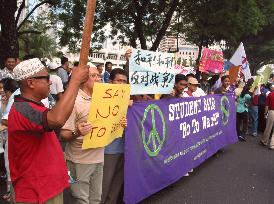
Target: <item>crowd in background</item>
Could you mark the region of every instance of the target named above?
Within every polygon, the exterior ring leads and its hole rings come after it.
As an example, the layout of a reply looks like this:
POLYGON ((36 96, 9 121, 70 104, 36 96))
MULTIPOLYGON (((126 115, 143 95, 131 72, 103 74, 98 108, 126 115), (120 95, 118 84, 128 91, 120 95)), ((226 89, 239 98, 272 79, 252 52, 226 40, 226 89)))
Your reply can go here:
MULTIPOLYGON (((111 62, 88 68, 87 79, 84 81, 77 72, 78 62, 74 63, 74 67, 69 67, 69 60, 65 57, 61 57, 61 64, 40 62, 35 56, 26 56, 20 64, 18 59, 8 56, 5 60, 5 67, 0 70, 0 93, 1 101, 0 105, 1 127, 0 131, 1 179, 7 179, 7 193, 2 197, 11 202, 15 193, 16 202, 25 203, 51 203, 53 197, 58 203, 63 190, 69 185, 60 178, 59 184, 54 178, 41 178, 41 182, 51 182, 56 186, 60 185, 59 188, 46 188, 47 192, 35 187, 36 183, 31 183, 30 178, 25 178, 21 181, 25 169, 18 168, 16 161, 24 166, 28 159, 26 155, 25 161, 18 160, 14 161, 18 152, 14 153, 17 147, 19 135, 9 135, 14 132, 18 133, 15 119, 20 116, 30 129, 35 129, 35 134, 40 134, 54 130, 54 134, 60 143, 65 154, 66 165, 69 180, 70 192, 76 203, 122 203, 123 193, 124 141, 123 137, 114 140, 111 144, 104 148, 82 150, 83 135, 91 131, 92 125, 87 122, 90 104, 92 100, 93 87, 95 82, 100 83, 125 84, 129 83, 128 67, 113 69, 111 62), (51 124, 58 119, 52 119, 54 114, 62 109, 60 104, 65 105, 68 99, 68 89, 72 101, 71 110, 65 110, 64 106, 64 115, 69 116, 63 118, 64 122, 57 125, 51 124), (48 97, 43 98, 40 90, 43 83, 48 84, 50 93, 48 97), (43 99, 41 104, 24 96, 28 95, 35 99, 43 99), (29 118, 29 113, 23 112, 27 109, 38 122, 41 118, 40 123, 29 118), (25 185, 32 184, 33 188, 27 192, 25 185), (18 75, 22 70, 28 74, 24 77, 18 75), (24 199, 24 191, 29 195, 29 199, 24 199), (83 83, 73 86, 76 82, 85 81, 83 83), (9 112, 12 111, 11 117, 15 120, 9 119, 9 112), (25 63, 24 68, 21 63, 25 63)), ((214 74, 201 73, 197 70, 197 74, 183 75, 177 73, 173 90, 170 94, 160 95, 143 95, 131 96, 130 107, 133 101, 162 100, 173 97, 179 98, 190 97, 199 97, 211 94, 234 94, 237 114, 236 123, 237 133, 240 141, 247 141, 249 136, 258 137, 258 143, 274 150, 274 138, 272 140, 274 116, 274 75, 271 76, 267 84, 261 84, 252 90, 253 79, 246 80, 241 73, 235 82, 231 84, 230 77, 226 73, 214 74)), ((40 164, 48 170, 44 174, 51 177, 58 169, 49 163, 40 164)), ((30 150, 26 150, 25 154, 29 151, 34 151, 31 156, 38 157, 37 161, 46 159, 34 147, 30 150)), ((33 143, 38 144, 41 139, 34 136, 33 143)), ((41 167, 32 166, 34 172, 41 167)), ((127 123, 126 118, 122 124, 125 128, 127 123)), ((54 151, 47 147, 43 147, 48 151, 54 151)), ((19 128, 25 128, 23 123, 19 128)), ((60 163, 60 169, 65 168, 60 163)))

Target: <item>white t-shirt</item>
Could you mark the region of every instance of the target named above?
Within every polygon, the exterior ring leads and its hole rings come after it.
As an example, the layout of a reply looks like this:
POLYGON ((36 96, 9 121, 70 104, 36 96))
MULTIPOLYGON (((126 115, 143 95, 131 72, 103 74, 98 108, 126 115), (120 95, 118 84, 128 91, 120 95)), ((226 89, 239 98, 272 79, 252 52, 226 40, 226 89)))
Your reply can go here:
MULTIPOLYGON (((199 97, 207 95, 205 93, 201 88, 197 87, 197 89, 194 93, 193 91, 192 96, 193 97, 199 97)), ((188 88, 184 89, 183 93, 183 97, 191 97, 191 96, 189 96, 187 92, 188 90, 188 88)))
POLYGON ((56 75, 50 75, 50 80, 52 84, 50 86, 50 93, 56 95, 56 94, 64 92, 63 85, 62 81, 60 77, 56 75))

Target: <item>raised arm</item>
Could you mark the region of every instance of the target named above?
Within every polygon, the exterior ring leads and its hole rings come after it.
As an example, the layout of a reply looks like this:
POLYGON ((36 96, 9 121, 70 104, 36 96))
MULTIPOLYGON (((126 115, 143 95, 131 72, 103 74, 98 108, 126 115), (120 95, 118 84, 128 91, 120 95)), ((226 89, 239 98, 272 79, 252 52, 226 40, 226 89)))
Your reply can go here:
POLYGON ((80 84, 84 82, 88 79, 89 75, 89 66, 84 65, 86 66, 80 66, 76 68, 73 69, 71 80, 68 86, 68 87, 60 99, 56 104, 47 114, 47 118, 48 126, 50 129, 61 128, 69 117, 73 109, 76 97, 77 96, 80 84))

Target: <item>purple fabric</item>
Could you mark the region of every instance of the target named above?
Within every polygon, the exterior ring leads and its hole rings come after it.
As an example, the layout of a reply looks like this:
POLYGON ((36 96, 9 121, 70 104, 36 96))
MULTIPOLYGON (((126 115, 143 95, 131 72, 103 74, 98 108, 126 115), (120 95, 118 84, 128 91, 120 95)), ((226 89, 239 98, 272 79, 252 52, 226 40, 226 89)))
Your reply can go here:
POLYGON ((198 166, 220 149, 230 144, 236 143, 238 140, 236 132, 236 118, 235 99, 233 95, 210 95, 205 97, 193 98, 177 98, 165 99, 158 101, 152 101, 135 103, 129 110, 127 115, 128 123, 126 130, 125 141, 125 184, 124 199, 125 203, 136 203, 157 192, 178 180, 190 170, 198 166))

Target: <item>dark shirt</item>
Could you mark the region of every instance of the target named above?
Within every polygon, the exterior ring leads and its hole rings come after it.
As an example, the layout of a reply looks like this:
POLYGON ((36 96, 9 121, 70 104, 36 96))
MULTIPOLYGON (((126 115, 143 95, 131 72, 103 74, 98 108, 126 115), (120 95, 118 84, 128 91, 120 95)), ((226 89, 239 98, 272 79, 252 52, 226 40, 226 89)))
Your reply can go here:
POLYGON ((219 77, 219 75, 213 75, 210 79, 206 81, 202 81, 200 78, 201 72, 199 71, 198 70, 195 77, 198 79, 199 83, 200 81, 200 87, 205 93, 206 94, 210 94, 210 93, 212 90, 213 85, 218 81, 219 77))

